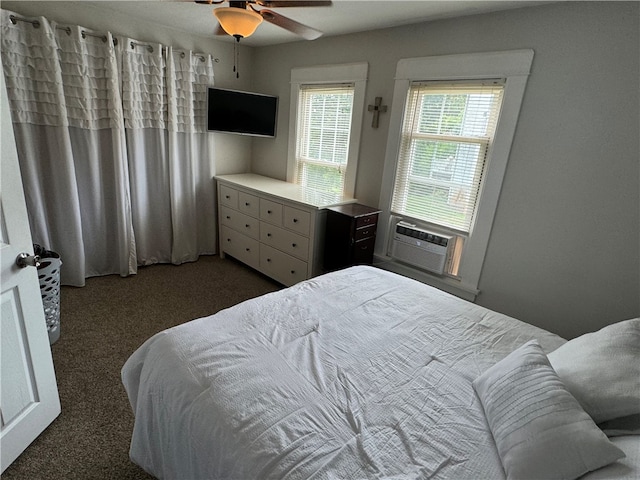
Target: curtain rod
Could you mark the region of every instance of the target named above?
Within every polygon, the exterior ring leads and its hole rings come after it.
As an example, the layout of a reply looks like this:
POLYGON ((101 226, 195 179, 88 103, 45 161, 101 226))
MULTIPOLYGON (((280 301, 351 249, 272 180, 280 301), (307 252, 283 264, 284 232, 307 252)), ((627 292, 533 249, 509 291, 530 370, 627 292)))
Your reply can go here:
MULTIPOLYGON (((40 28, 40 22, 37 20, 30 20, 25 18, 17 17, 14 15, 10 15, 9 17, 12 24, 16 24, 19 21, 32 24, 36 28, 40 28)), ((87 36, 90 36, 102 39, 105 43, 108 39, 107 35, 103 35, 89 32, 82 30, 81 35, 83 39, 87 36)), ((149 44, 144 44, 131 41, 129 46, 133 49, 136 47, 144 47, 151 53, 154 51, 153 46, 149 44)), ((58 26, 55 28, 66 31, 67 34, 71 35, 71 27, 66 27, 58 26)), ((206 62, 206 56, 199 54, 195 54, 202 62, 206 62)), ((118 44, 118 39, 113 37, 114 46, 118 44)), ((219 58, 214 58, 214 63, 219 63, 219 58)), ((181 58, 185 58, 185 52, 181 52, 181 58)), ((163 47, 165 51, 167 50, 163 47)))
MULTIPOLYGON (((130 45, 131 49, 134 49, 136 47, 141 47, 146 48, 149 53, 153 53, 154 50, 153 45, 149 44, 138 43, 131 40, 130 45)), ((194 53, 193 55, 199 58, 202 62, 206 62, 206 57, 203 55, 194 53)), ((181 58, 184 58, 186 54, 182 51, 180 54, 181 58)), ((214 58, 214 63, 219 63, 219 58, 214 58)), ((167 50, 166 47, 162 47, 163 52, 167 50)))
POLYGON ((17 24, 17 21, 22 21, 26 23, 31 23, 34 27, 35 28, 39 28, 41 23, 37 20, 30 20, 23 18, 17 17, 14 15, 10 15, 9 17, 12 24, 17 24))

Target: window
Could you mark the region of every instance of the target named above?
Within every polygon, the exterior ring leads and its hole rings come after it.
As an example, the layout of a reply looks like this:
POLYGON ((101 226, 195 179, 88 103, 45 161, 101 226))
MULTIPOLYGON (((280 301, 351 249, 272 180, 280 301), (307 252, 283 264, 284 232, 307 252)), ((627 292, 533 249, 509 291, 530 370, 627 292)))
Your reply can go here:
POLYGON ((331 195, 335 197, 353 196, 364 107, 364 98, 368 65, 364 63, 310 67, 293 69, 291 76, 291 100, 289 147, 287 180, 331 195))
POLYGON ((501 105, 503 86, 496 81, 485 84, 480 83, 444 84, 438 82, 430 84, 413 83, 408 94, 402 130, 402 137, 391 211, 468 234, 475 213, 488 151, 492 141, 501 105))
POLYGON ((471 300, 475 298, 512 141, 533 55, 531 50, 512 51, 403 59, 398 62, 380 203, 382 211, 380 233, 376 254, 388 260, 389 269, 395 269, 411 275, 406 269, 398 267, 390 256, 394 226, 402 219, 423 228, 454 237, 454 253, 443 278, 416 272, 415 277, 471 300))
POLYGON ((299 106, 296 157, 296 183, 319 190, 340 195, 344 188, 344 176, 348 162, 349 144, 353 106, 354 88, 352 84, 333 86, 325 86, 307 85, 301 86, 298 101, 299 106))

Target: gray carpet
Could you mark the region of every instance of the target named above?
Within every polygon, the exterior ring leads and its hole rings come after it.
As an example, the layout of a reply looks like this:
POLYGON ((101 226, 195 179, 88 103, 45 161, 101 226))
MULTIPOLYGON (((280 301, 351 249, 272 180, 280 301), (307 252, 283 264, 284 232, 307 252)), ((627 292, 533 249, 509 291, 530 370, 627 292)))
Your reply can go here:
POLYGON ((2 479, 153 479, 128 459, 129 442, 133 426, 133 415, 120 379, 121 367, 132 352, 154 333, 199 317, 206 316, 247 299, 280 289, 278 284, 233 260, 211 256, 200 258, 197 262, 181 265, 158 265, 140 268, 137 275, 124 278, 113 276, 90 278, 84 288, 63 287, 61 295, 61 337, 52 347, 53 356, 62 410, 61 414, 2 475, 2 479))

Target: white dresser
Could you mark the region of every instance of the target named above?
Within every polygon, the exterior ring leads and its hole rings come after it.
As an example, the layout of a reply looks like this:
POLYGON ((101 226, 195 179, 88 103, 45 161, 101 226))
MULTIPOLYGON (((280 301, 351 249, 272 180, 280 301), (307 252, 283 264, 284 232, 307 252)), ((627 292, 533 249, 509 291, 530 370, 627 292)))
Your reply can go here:
POLYGON ((222 258, 227 254, 283 284, 288 286, 322 273, 322 256, 326 207, 356 202, 354 199, 329 195, 303 188, 299 185, 253 174, 216 175, 217 186, 220 253, 222 258))

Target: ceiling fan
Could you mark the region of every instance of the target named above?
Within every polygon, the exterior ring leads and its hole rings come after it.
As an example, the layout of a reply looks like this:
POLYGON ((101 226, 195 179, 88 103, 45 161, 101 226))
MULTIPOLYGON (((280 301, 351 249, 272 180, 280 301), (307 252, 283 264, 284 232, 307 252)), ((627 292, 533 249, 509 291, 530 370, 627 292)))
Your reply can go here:
POLYGON ((245 38, 254 33, 260 23, 264 20, 309 40, 313 40, 321 36, 322 32, 293 20, 268 9, 269 8, 294 7, 308 7, 331 6, 333 1, 313 0, 255 0, 237 1, 217 0, 194 0, 200 4, 217 5, 228 2, 229 7, 221 7, 214 9, 214 14, 218 20, 219 24, 216 34, 233 36, 239 42, 241 38, 245 38))

